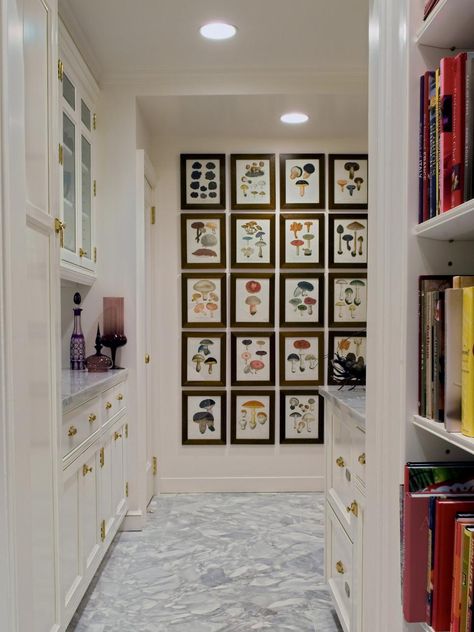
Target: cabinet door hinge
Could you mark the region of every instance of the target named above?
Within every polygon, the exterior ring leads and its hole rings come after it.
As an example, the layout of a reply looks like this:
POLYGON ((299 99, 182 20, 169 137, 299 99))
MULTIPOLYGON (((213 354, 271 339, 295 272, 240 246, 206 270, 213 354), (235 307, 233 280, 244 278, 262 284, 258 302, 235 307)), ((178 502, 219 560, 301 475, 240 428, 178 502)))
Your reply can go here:
POLYGON ((129 429, 128 424, 129 423, 125 424, 125 438, 128 438, 129 433, 129 429))
POLYGON ((95 179, 93 182, 93 192, 94 198, 97 194, 97 184, 95 179))
POLYGON ((63 165, 63 145, 61 144, 59 144, 58 149, 58 160, 60 165, 63 165))
POLYGON ((95 246, 93 249, 93 258, 95 264, 97 261, 97 249, 95 246))
POLYGON ((154 225, 156 221, 156 207, 154 206, 152 206, 150 215, 151 225, 154 225))
POLYGON ((63 81, 64 71, 64 66, 63 62, 59 59, 58 60, 58 77, 59 81, 63 81))
POLYGON ((105 520, 102 520, 100 526, 100 533, 101 541, 103 542, 105 539, 105 520))
POLYGON ((153 456, 155 457, 152 457, 152 472, 154 476, 157 474, 157 457, 153 456))
POLYGON ((104 467, 105 459, 105 451, 103 446, 100 450, 100 458, 99 456, 100 462, 100 467, 104 467))
POLYGON ((129 485, 127 481, 125 484, 125 496, 128 497, 129 495, 129 485))
POLYGON ((92 123, 94 131, 97 127, 97 117, 96 113, 93 113, 92 123))

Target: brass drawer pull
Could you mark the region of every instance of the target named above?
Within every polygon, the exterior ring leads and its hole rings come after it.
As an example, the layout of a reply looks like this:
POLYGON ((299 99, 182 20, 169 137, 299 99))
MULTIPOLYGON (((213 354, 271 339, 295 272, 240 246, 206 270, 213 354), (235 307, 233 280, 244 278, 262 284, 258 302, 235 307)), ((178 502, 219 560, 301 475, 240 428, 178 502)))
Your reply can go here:
POLYGON ((354 500, 351 504, 350 506, 346 507, 346 511, 349 513, 351 513, 356 517, 358 517, 358 503, 354 500))
POLYGON ((121 438, 122 436, 122 434, 118 432, 114 432, 114 440, 117 440, 121 438))
POLYGON ((85 251, 81 246, 79 249, 79 255, 81 258, 87 255, 87 251, 85 251))
POLYGON ((91 413, 89 416, 89 422, 92 423, 95 421, 96 421, 97 418, 95 414, 91 413))
POLYGON ((337 573, 342 574, 346 573, 345 572, 345 568, 342 561, 338 561, 335 566, 336 568, 337 573))
POLYGON ((365 465, 366 463, 366 455, 367 454, 363 453, 358 457, 358 461, 361 465, 365 465))
POLYGON ((71 437, 75 436, 77 433, 78 432, 76 427, 71 425, 68 431, 68 436, 71 437))
POLYGON ((93 468, 88 466, 87 464, 84 464, 82 470, 83 476, 85 476, 90 472, 92 472, 93 468))
POLYGON ((108 410, 112 408, 112 403, 108 402, 106 402, 105 406, 106 410, 108 410))
POLYGON ((343 457, 342 458, 341 456, 336 459, 336 465, 341 468, 345 467, 345 463, 343 457))
POLYGON ((120 401, 122 401, 124 398, 123 394, 119 393, 117 396, 117 400, 120 401))

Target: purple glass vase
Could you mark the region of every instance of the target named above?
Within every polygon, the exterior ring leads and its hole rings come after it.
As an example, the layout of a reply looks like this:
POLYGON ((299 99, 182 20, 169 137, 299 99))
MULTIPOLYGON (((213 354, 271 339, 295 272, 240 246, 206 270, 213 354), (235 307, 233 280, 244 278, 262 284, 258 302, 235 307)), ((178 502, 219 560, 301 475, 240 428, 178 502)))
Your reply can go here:
POLYGON ((85 341, 81 326, 81 316, 82 308, 73 308, 74 316, 74 327, 70 342, 70 366, 71 370, 85 370, 85 341))

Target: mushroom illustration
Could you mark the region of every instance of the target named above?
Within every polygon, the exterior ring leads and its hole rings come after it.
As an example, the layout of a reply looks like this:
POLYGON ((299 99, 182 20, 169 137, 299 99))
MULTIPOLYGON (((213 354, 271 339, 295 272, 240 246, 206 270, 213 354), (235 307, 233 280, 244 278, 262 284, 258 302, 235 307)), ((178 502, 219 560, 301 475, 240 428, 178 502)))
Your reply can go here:
POLYGON ((354 248, 352 252, 351 251, 351 255, 355 257, 356 255, 357 233, 359 231, 364 229, 366 227, 358 221, 354 221, 349 224, 348 223, 347 229, 350 230, 354 231, 354 248))
POLYGON ((207 301, 208 294, 216 289, 215 283, 206 279, 203 279, 198 281, 193 285, 193 289, 201 293, 204 301, 207 301))
POLYGON ((266 355, 267 355, 267 352, 264 350, 257 350, 256 353, 256 355, 262 358, 266 355))
POLYGON ((208 339, 204 339, 200 341, 198 349, 198 353, 202 353, 206 356, 210 354, 210 351, 208 347, 213 345, 214 344, 212 340, 208 339))
POLYGON ((192 358, 192 362, 196 364, 195 369, 198 374, 201 370, 201 365, 204 360, 204 356, 198 353, 199 354, 195 354, 192 358))
POLYGON ((297 425, 297 433, 300 434, 303 430, 305 426, 305 423, 302 419, 297 425))
POLYGON ((339 242, 338 253, 339 255, 343 254, 342 247, 342 243, 341 239, 344 232, 344 228, 343 225, 339 224, 336 229, 337 234, 338 232, 339 238, 339 242))
POLYGON ((252 294, 260 292, 261 288, 261 284, 257 281, 255 280, 251 280, 246 283, 245 287, 248 292, 252 294))
POLYGON ((313 412, 315 408, 315 399, 311 398, 309 398, 308 401, 310 411, 313 412))
POLYGON ((359 356, 359 351, 360 347, 362 344, 362 338, 358 337, 360 338, 355 338, 354 337, 353 342, 356 348, 356 355, 359 356))
POLYGON ((289 416, 292 420, 293 418, 294 426, 295 431, 297 428, 297 424, 299 419, 301 419, 302 415, 298 412, 293 412, 292 414, 291 412, 289 416))
POLYGON ((304 371, 305 367, 304 366, 304 351, 310 348, 311 347, 311 343, 307 340, 303 339, 299 339, 295 341, 294 341, 293 345, 295 349, 297 349, 299 353, 300 367, 300 371, 304 371))
POLYGON ((263 237, 265 234, 265 232, 261 230, 259 230, 255 235, 256 238, 259 239, 263 238, 263 237))
POLYGON ((356 186, 352 184, 348 184, 346 188, 348 190, 351 197, 353 196, 353 192, 356 188, 356 186))
POLYGON ((212 399, 205 399, 200 402, 199 407, 204 409, 208 412, 210 413, 215 405, 216 402, 212 399))
POLYGON ((307 432, 311 432, 311 428, 310 425, 315 422, 315 417, 310 413, 305 413, 302 418, 302 421, 306 423, 307 432))
POLYGON ((337 347, 337 351, 342 353, 345 351, 349 350, 351 345, 351 340, 348 338, 343 338, 338 342, 337 347))
POLYGON ((249 346, 253 345, 252 344, 252 340, 250 339, 244 339, 242 342, 242 343, 245 347, 246 351, 248 351, 249 346))
POLYGON ((303 246, 304 246, 304 242, 302 240, 296 239, 292 241, 291 240, 291 245, 295 247, 297 256, 299 256, 300 252, 300 247, 303 246))
POLYGON ((264 364, 262 361, 258 360, 252 360, 249 365, 252 370, 257 374, 257 372, 263 369, 265 365, 264 364))
POLYGON ((247 411, 243 409, 239 412, 241 412, 241 416, 239 420, 239 424, 242 430, 246 430, 245 429, 247 425, 247 411))
POLYGON ((289 400, 290 409, 293 410, 298 406, 299 402, 299 400, 295 397, 291 397, 289 400))
POLYGON ((217 364, 217 360, 215 358, 211 357, 209 357, 209 358, 205 360, 204 364, 208 366, 208 374, 211 375, 212 373, 213 365, 217 364))
POLYGON ((290 179, 293 180, 297 178, 301 177, 302 173, 302 169, 298 166, 292 166, 290 170, 290 179))
POLYGON ((193 311, 197 314, 201 313, 203 312, 205 308, 205 304, 203 303, 197 303, 194 308, 193 311))
POLYGON ((317 359, 315 355, 313 354, 307 354, 305 357, 305 361, 309 362, 309 368, 312 369, 316 368, 317 364, 317 359))
POLYGON ((306 180, 299 180, 294 184, 299 188, 300 196, 300 197, 304 197, 305 192, 305 188, 310 185, 309 184, 306 180))
POLYGON ((349 179, 352 180, 354 179, 354 175, 356 171, 358 171, 360 167, 358 163, 356 162, 348 162, 344 164, 344 169, 349 172, 349 179))
POLYGON ((303 170, 303 178, 309 178, 315 171, 315 167, 313 164, 309 163, 308 163, 304 165, 303 170))
POLYGON ((353 304, 350 304, 348 308, 351 313, 351 318, 354 319, 355 319, 354 313, 357 309, 357 306, 353 304))
POLYGON ((336 285, 339 285, 340 290, 339 295, 339 300, 343 300, 343 285, 347 285, 348 283, 348 281, 344 279, 337 279, 335 282, 336 285))
POLYGON ((361 304, 361 301, 359 293, 361 287, 365 287, 365 283, 361 280, 359 279, 355 279, 349 283, 351 286, 355 287, 355 291, 354 304, 358 306, 359 305, 361 304))
POLYGON ((258 412, 257 415, 257 420, 259 424, 264 425, 266 422, 268 417, 266 413, 264 412, 258 412))
POLYGON ((304 224, 308 233, 309 233, 313 224, 313 222, 311 221, 305 221, 304 224))
POLYGON ((206 305, 207 310, 210 312, 211 312, 211 318, 214 317, 214 312, 218 309, 218 305, 217 304, 212 302, 208 302, 206 305))
POLYGON ((308 233, 303 235, 303 239, 306 243, 307 241, 306 247, 304 251, 305 255, 311 255, 311 247, 310 249, 311 244, 311 240, 315 239, 314 238, 314 234, 308 233))
POLYGON ((339 179, 338 178, 337 183, 340 187, 341 188, 341 192, 344 192, 344 188, 347 184, 347 180, 343 179, 339 179))
POLYGON ((298 237, 298 232, 300 232, 302 230, 303 226, 300 222, 296 222, 296 221, 292 223, 289 228, 290 232, 293 232, 296 240, 298 237))
POLYGON ((218 255, 215 251, 208 248, 199 248, 199 249, 193 252, 193 256, 202 257, 215 257, 218 255))
POLYGON ((262 250, 267 244, 261 238, 260 240, 255 243, 257 244, 255 244, 258 249, 258 256, 259 258, 263 258, 263 254, 262 250))
POLYGON ((339 307, 338 317, 342 319, 343 317, 342 308, 346 306, 345 305, 344 300, 339 300, 334 304, 338 307, 339 307))
POLYGON ((358 252, 358 253, 361 257, 363 253, 363 237, 362 235, 357 238, 357 240, 359 245, 358 252))
POLYGON ((294 311, 296 312, 299 305, 302 303, 302 299, 298 298, 293 298, 289 300, 289 304, 293 306, 294 307, 294 311))
POLYGON ((317 300, 311 297, 307 297, 304 299, 304 303, 308 306, 308 315, 312 315, 313 313, 313 306, 316 304, 317 300))
POLYGON ((247 235, 253 235, 258 231, 260 227, 259 226, 255 220, 249 220, 247 223, 242 225, 243 230, 245 231, 247 235))
POLYGON ((194 161, 192 165, 192 169, 201 169, 202 167, 202 163, 198 161, 194 161))
POLYGON ((298 306, 297 309, 300 313, 301 315, 302 316, 305 311, 307 311, 308 308, 307 307, 305 304, 302 304, 298 306))
POLYGON ((310 292, 314 290, 314 285, 311 283, 307 281, 301 281, 297 283, 297 288, 301 291, 296 294, 296 288, 295 291, 295 295, 299 295, 301 293, 302 297, 307 296, 308 292, 310 292))
POLYGON ((254 248, 250 247, 245 247, 241 249, 241 251, 244 257, 250 258, 251 256, 254 252, 254 248))
POLYGON ((203 232, 204 227, 204 223, 199 221, 191 223, 191 228, 196 230, 196 235, 195 239, 198 243, 203 232))
POLYGON ((356 185, 358 191, 360 191, 362 185, 364 181, 363 178, 359 177, 356 177, 354 180, 354 182, 356 185))
POLYGON ((257 346, 261 347, 265 346, 266 342, 263 340, 257 340, 256 345, 257 343, 257 346))
POLYGON ((247 197, 248 193, 247 193, 249 188, 247 184, 244 183, 240 185, 240 190, 241 188, 244 197, 247 197))
POLYGON ((207 222, 206 224, 206 228, 208 228, 213 232, 211 233, 215 234, 217 229, 217 224, 214 222, 207 222))
POLYGON ((209 300, 213 302, 218 302, 219 298, 214 292, 210 292, 209 295, 209 300))
POLYGON ((353 292, 352 288, 349 287, 344 290, 345 298, 345 302, 347 305, 351 305, 353 301, 353 296, 354 292, 353 292))
POLYGON ((291 364, 291 372, 294 373, 296 372, 296 364, 297 364, 299 360, 299 356, 295 353, 290 353, 287 358, 287 359, 291 364))
POLYGON ((248 362, 250 359, 252 357, 250 352, 246 351, 241 354, 241 357, 244 361, 246 366, 248 363, 248 362))
MULTIPOLYGON (((215 182, 209 182, 208 187, 209 190, 211 191, 215 191, 218 187, 217 183, 215 182)), ((211 193, 210 194, 211 197, 215 197, 216 195, 212 196, 214 195, 211 193)))
POLYGON ((350 251, 351 249, 351 247, 350 242, 354 240, 353 239, 352 235, 345 234, 347 235, 343 235, 342 239, 346 242, 347 250, 350 251))
POLYGON ((245 301, 245 304, 249 306, 249 311, 252 316, 256 314, 257 312, 257 307, 261 302, 261 300, 256 296, 248 296, 245 301))
POLYGON ((194 293, 192 296, 191 300, 192 302, 196 302, 201 298, 201 294, 199 293, 194 293))
POLYGON ((242 403, 243 408, 250 409, 251 417, 249 424, 252 429, 256 427, 256 414, 257 410, 264 408, 264 404, 260 401, 256 400, 250 400, 243 404, 242 403))
POLYGON ((198 423, 199 425, 199 430, 201 434, 204 434, 207 426, 209 426, 209 430, 214 431, 214 425, 213 427, 214 417, 210 413, 201 411, 194 414, 193 417, 193 422, 198 423))
POLYGON ((216 168, 216 164, 214 162, 210 161, 206 163, 206 169, 207 169, 211 170, 216 168))
POLYGON ((211 247, 216 245, 218 240, 216 236, 215 235, 211 233, 207 233, 202 236, 201 240, 201 244, 206 247, 211 247))

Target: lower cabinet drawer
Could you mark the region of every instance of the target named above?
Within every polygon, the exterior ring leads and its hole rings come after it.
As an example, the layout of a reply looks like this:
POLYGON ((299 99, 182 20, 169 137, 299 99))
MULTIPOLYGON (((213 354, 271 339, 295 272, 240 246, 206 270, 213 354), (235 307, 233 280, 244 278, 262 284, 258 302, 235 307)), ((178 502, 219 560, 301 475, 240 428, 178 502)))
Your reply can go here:
POLYGON ((62 422, 62 435, 61 440, 63 458, 75 449, 89 437, 100 429, 100 402, 99 398, 95 398, 86 403, 74 410, 64 416, 62 422))
POLYGON ((327 579, 341 624, 345 632, 350 632, 354 629, 352 623, 353 615, 353 544, 329 504, 326 504, 326 571, 327 579))

